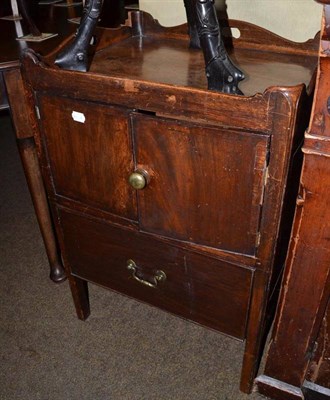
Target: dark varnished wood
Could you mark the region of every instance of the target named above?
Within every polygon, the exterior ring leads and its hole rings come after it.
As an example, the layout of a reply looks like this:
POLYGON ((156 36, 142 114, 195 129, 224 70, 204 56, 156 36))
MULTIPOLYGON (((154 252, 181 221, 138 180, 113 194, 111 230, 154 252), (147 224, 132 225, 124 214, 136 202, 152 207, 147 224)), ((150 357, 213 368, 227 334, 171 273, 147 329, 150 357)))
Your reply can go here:
MULTIPOLYGON (((267 183, 263 203, 263 210, 260 225, 260 245, 257 252, 257 267, 266 272, 266 274, 256 274, 247 335, 246 348, 244 356, 241 381, 241 390, 247 392, 252 389, 252 381, 259 367, 258 348, 262 347, 266 337, 267 327, 271 328, 269 322, 272 318, 277 297, 275 292, 276 288, 276 282, 280 276, 283 263, 283 254, 287 246, 287 241, 283 240, 282 234, 291 227, 293 217, 292 210, 288 213, 284 207, 285 193, 280 188, 292 179, 291 176, 296 174, 295 169, 299 172, 300 162, 294 164, 295 159, 291 157, 291 166, 289 154, 293 155, 298 150, 294 142, 301 143, 304 131, 304 118, 298 124, 298 117, 301 112, 305 113, 309 108, 301 92, 302 87, 296 87, 289 99, 287 90, 280 89, 272 91, 271 100, 272 113, 277 118, 273 118, 272 151, 269 161, 267 176, 267 183), (255 330, 264 321, 263 329, 255 330), (265 289, 268 281, 268 290, 265 289), (289 128, 291 135, 287 134, 289 128)), ((295 192, 290 191, 291 195, 295 196, 295 192)))
POLYGON ((37 218, 44 242, 51 269, 50 270, 50 279, 57 283, 59 283, 66 279, 66 275, 60 257, 55 236, 53 230, 53 222, 51 218, 47 204, 47 199, 41 175, 37 156, 35 143, 32 137, 25 139, 17 139, 17 143, 26 178, 30 192, 37 218))
POLYGON ((12 119, 14 124, 18 147, 31 196, 39 225, 44 242, 50 266, 50 278, 55 282, 61 282, 67 278, 59 255, 59 251, 53 228, 53 222, 49 210, 47 198, 41 173, 38 160, 35 142, 32 135, 36 127, 33 121, 33 112, 25 98, 22 95, 24 91, 22 79, 18 68, 5 72, 7 92, 11 106, 12 119), (16 100, 20 98, 20 103, 16 100))
MULTIPOLYGON (((330 35, 328 29, 330 21, 330 5, 325 5, 322 26, 319 64, 314 102, 309 127, 306 132, 303 150, 304 161, 300 183, 300 190, 297 199, 296 212, 279 303, 267 357, 264 374, 257 378, 256 382, 259 392, 275 399, 324 399, 330 397, 330 374, 328 330, 329 315, 328 311, 330 291, 330 256, 328 243, 329 219, 329 185, 330 161, 328 100, 329 68, 329 56, 326 50, 329 46, 330 35)), ((325 4, 329 1, 319 1, 325 4)))
MULTIPOLYGON (((321 323, 320 319, 329 296, 329 254, 326 235, 325 223, 329 220, 327 200, 329 186, 327 177, 330 172, 329 167, 329 158, 323 155, 313 154, 305 154, 305 159, 301 184, 301 193, 297 201, 297 208, 294 227, 284 280, 284 287, 282 291, 274 330, 272 334, 274 338, 270 347, 265 371, 265 375, 295 387, 301 394, 299 398, 303 398, 301 390, 310 358, 313 354, 315 339, 317 335, 317 327, 321 323), (293 337, 297 337, 297 340, 289 340, 293 337)), ((260 392, 273 396, 283 396, 281 387, 269 387, 263 382, 265 378, 259 377, 257 383, 260 392)))
POLYGON ((268 143, 268 136, 211 128, 185 123, 180 124, 170 120, 133 115, 134 140, 136 148, 136 168, 146 170, 150 177, 150 182, 145 189, 138 191, 140 225, 143 230, 233 252, 254 255, 256 250, 261 206, 264 187, 264 177, 267 165, 268 143), (160 155, 155 156, 161 148, 160 155))
POLYGON ((317 338, 317 347, 313 355, 311 360, 306 378, 306 380, 326 389, 328 389, 328 395, 330 395, 330 342, 329 344, 330 336, 330 302, 328 302, 319 332, 317 338))
POLYGON ((283 54, 287 55, 291 54, 295 56, 300 55, 304 57, 314 56, 318 53, 319 41, 319 33, 316 34, 314 38, 310 39, 305 42, 295 42, 277 35, 263 28, 244 21, 234 20, 229 20, 228 27, 238 29, 240 36, 239 38, 231 38, 235 48, 256 49, 265 52, 283 54))
MULTIPOLYGON (((74 32, 76 27, 68 22, 67 18, 79 16, 81 11, 80 7, 65 8, 55 7, 41 7, 36 8, 36 13, 32 15, 30 26, 27 21, 12 21, 0 20, 1 41, 0 46, 0 70, 4 77, 11 113, 19 150, 37 218, 44 242, 51 269, 50 274, 51 279, 56 282, 61 282, 67 278, 60 258, 56 236, 53 229, 53 224, 43 183, 33 136, 36 125, 34 114, 33 106, 24 100, 24 89, 19 70, 19 58, 28 47, 32 48, 42 54, 48 53, 66 37, 74 32), (42 42, 36 43, 16 41, 20 28, 23 34, 38 33, 33 27, 31 31, 31 25, 37 25, 44 32, 59 33, 56 37, 42 42)), ((7 9, 7 13, 11 10, 7 9)))
POLYGON ((53 179, 54 189, 57 194, 79 200, 85 204, 98 207, 130 219, 136 219, 136 208, 135 193, 127 184, 127 179, 133 168, 133 157, 131 153, 131 143, 128 128, 128 115, 125 110, 84 102, 74 101, 70 99, 41 95, 37 100, 43 117, 42 121, 45 145, 48 159, 53 171, 53 179), (73 121, 72 112, 78 112, 83 114, 85 122, 73 121))
MULTIPOLYGON (((314 87, 314 42, 307 43, 305 56, 302 45, 290 46, 289 42, 268 34, 263 42, 261 30, 242 24, 251 38, 257 31, 254 49, 243 40, 231 51, 239 65, 244 62, 249 72, 246 89, 247 96, 235 96, 208 91, 204 85, 200 54, 188 49, 187 26, 165 29, 157 24, 146 14, 132 14, 131 25, 116 30, 98 29, 99 43, 89 73, 60 70, 53 65, 54 54, 42 58, 31 52, 24 57, 22 72, 30 93, 36 93, 40 114, 39 130, 36 137, 43 174, 55 213, 56 226, 72 281, 76 279, 90 280, 246 340, 241 385, 242 391, 249 392, 258 366, 260 354, 267 329, 266 318, 272 316, 270 300, 282 266, 276 264, 278 246, 285 248, 285 241, 278 240, 285 224, 290 226, 292 215, 286 213, 282 220, 287 182, 293 169, 293 155, 298 149, 306 125, 300 111, 309 112, 308 98, 314 87), (168 267, 170 293, 165 294, 165 286, 159 285, 160 300, 144 290, 149 290, 127 274, 126 261, 137 257, 139 278, 152 282, 155 265, 168 267), (146 188, 134 193, 127 180, 129 173, 135 170, 146 170, 149 175, 146 188), (79 104, 90 121, 78 126, 73 124, 71 114, 79 104), (111 186, 121 187, 115 196, 111 186), (86 167, 89 156, 91 169, 86 167)), ((72 283, 78 315, 86 314, 85 294, 85 289, 72 283)))
MULTIPOLYGON (((189 27, 189 32, 192 37, 191 43, 195 43, 193 47, 201 48, 203 52, 205 63, 205 70, 209 89, 221 92, 228 93, 242 94, 238 87, 238 83, 244 79, 244 75, 233 63, 228 55, 222 39, 222 33, 220 28, 215 6, 213 0, 185 0, 185 5, 187 9, 187 15, 189 27), (198 44, 193 42, 198 39, 198 44)), ((101 12, 102 4, 102 0, 87 0, 77 33, 71 42, 56 55, 55 64, 64 69, 68 70, 81 71, 86 72, 89 66, 88 55, 93 32, 98 21, 101 12)), ((140 22, 143 12, 135 12, 136 20, 140 22)), ((134 31, 139 31, 137 35, 142 36, 140 25, 134 31)), ((25 7, 21 7, 26 17, 26 12, 25 7)), ((21 5, 24 4, 24 0, 20 0, 21 5)), ((32 24, 32 29, 35 28, 32 24)))
MULTIPOLYGON (((157 237, 164 243, 186 249, 188 251, 192 250, 196 253, 203 255, 213 256, 213 257, 232 263, 244 265, 251 268, 254 268, 256 261, 256 257, 243 254, 229 252, 218 249, 189 242, 183 242, 180 240, 170 237, 166 237, 143 231, 144 236, 157 237)), ((57 204, 63 207, 76 210, 77 212, 86 213, 91 216, 105 220, 106 220, 115 226, 123 226, 127 228, 138 229, 138 222, 120 217, 118 215, 111 213, 105 211, 68 198, 56 195, 54 197, 50 190, 49 193, 49 197, 54 205, 57 204)))
MULTIPOLYGON (((199 89, 207 88, 206 78, 202 72, 204 63, 202 52, 187 48, 186 41, 176 41, 166 38, 161 41, 157 41, 152 37, 147 36, 142 38, 134 37, 124 42, 120 42, 99 53, 96 53, 90 71, 95 73, 109 76, 130 78, 137 81, 148 81, 199 89), (163 70, 162 75, 156 72, 163 70)), ((264 92, 268 87, 277 85, 286 86, 291 86, 301 83, 309 84, 311 76, 315 69, 316 61, 313 57, 288 54, 279 54, 268 51, 258 51, 254 48, 248 50, 242 46, 230 50, 230 56, 244 71, 246 79, 240 83, 240 87, 246 96, 264 92)))
POLYGON ((79 74, 69 71, 62 71, 61 77, 56 70, 48 68, 39 63, 37 59, 32 60, 27 58, 24 67, 27 75, 32 76, 35 61, 39 66, 39 76, 34 84, 35 90, 47 90, 60 95, 68 95, 74 99, 94 100, 99 102, 106 103, 111 92, 112 104, 123 106, 133 109, 138 109, 165 114, 169 117, 176 118, 187 118, 194 120, 231 126, 251 130, 261 130, 270 131, 270 121, 264 118, 268 109, 268 93, 251 97, 243 97, 224 95, 209 91, 166 84, 160 84, 113 76, 104 76, 94 73, 89 75, 90 85, 86 86, 84 73, 79 74), (204 103, 204 107, 200 107, 200 100, 202 96, 204 103), (231 116, 233 112, 237 113, 234 120, 231 116), (104 90, 97 90, 101 85, 104 90), (183 107, 186 112, 181 112, 183 107))
MULTIPOLYGON (((170 83, 185 86, 200 88, 206 88, 206 79, 201 72, 204 67, 203 55, 199 50, 188 49, 186 25, 169 28, 162 27, 147 14, 141 14, 131 13, 132 36, 136 38, 134 43, 126 42, 107 49, 105 54, 96 55, 92 66, 97 72, 111 74, 121 74, 126 77, 130 77, 162 83, 170 83), (148 69, 143 68, 143 62, 147 56, 148 69), (143 45, 143 52, 135 51, 143 45), (162 69, 162 75, 154 73, 162 69), (102 66, 98 69, 99 62, 103 61, 102 66), (110 63, 113 58, 118 63, 110 63), (109 52, 109 59, 105 56, 109 52), (116 66, 116 70, 111 69, 116 66)), ((275 85, 292 85, 303 82, 309 83, 310 73, 314 73, 315 65, 308 57, 316 57, 318 49, 318 38, 313 39, 304 43, 296 43, 282 38, 264 29, 242 21, 230 20, 225 25, 239 29, 241 35, 239 39, 231 38, 234 46, 228 50, 230 56, 243 69, 247 77, 246 82, 241 83, 245 95, 252 95, 258 92, 263 92, 267 87, 275 85), (276 82, 277 75, 280 80, 276 82)), ((105 30, 100 35, 102 39, 110 35, 109 30, 105 30)), ((101 45, 97 47, 103 52, 105 46, 101 45)))
MULTIPOLYGON (((93 64, 91 68, 91 72, 106 74, 120 77, 127 76, 133 79, 154 82, 204 89, 207 87, 206 79, 203 73, 203 55, 195 50, 187 49, 187 42, 174 42, 168 39, 159 43, 152 38, 146 37, 142 39, 144 52, 136 51, 141 41, 137 38, 132 38, 128 41, 119 43, 101 53, 95 55, 93 64), (155 72, 164 67, 164 74, 160 75, 155 72)), ((297 56, 263 52, 258 52, 241 48, 235 48, 229 54, 235 62, 240 64, 247 77, 240 85, 245 95, 253 95, 258 92, 262 93, 266 88, 277 84, 280 80, 284 86, 290 86, 302 82, 308 84, 315 67, 315 63, 311 62, 310 58, 305 56, 297 56)))
MULTIPOLYGON (((282 341, 281 350, 272 349, 268 356, 273 360, 269 368, 277 379, 287 382, 299 387, 301 383, 301 372, 308 361, 301 356, 311 351, 309 342, 302 340, 302 332, 311 329, 315 314, 310 311, 319 308, 320 299, 313 293, 322 293, 328 274, 328 266, 321 268, 330 255, 325 249, 318 253, 318 264, 315 263, 315 250, 320 246, 316 243, 321 239, 322 231, 309 241, 305 239, 303 248, 292 243, 288 263, 299 263, 300 267, 307 257, 313 257, 313 262, 309 264, 309 268, 307 273, 308 279, 306 280, 301 266, 297 272, 293 271, 285 277, 285 286, 289 281, 293 288, 285 294, 286 303, 282 303, 279 316, 278 324, 285 323, 286 336, 294 335, 294 332, 300 332, 300 339, 292 349, 292 343, 278 334, 276 342, 279 347, 282 341), (283 361, 275 363, 275 355, 272 351, 281 352, 285 348, 289 348, 294 355, 292 359, 293 368, 283 369, 283 361), (294 323, 288 324, 283 321, 287 313, 295 313, 297 296, 300 298, 299 305, 300 312, 294 315, 294 323), (319 268, 313 268, 315 264, 319 268)), ((329 217, 320 206, 320 199, 324 199, 329 188, 323 181, 323 188, 316 188, 318 181, 312 173, 317 163, 320 170, 329 173, 328 159, 324 157, 320 159, 315 156, 309 156, 308 165, 304 164, 303 186, 301 194, 301 200, 296 215, 296 227, 293 238, 297 238, 309 236, 310 226, 322 226, 329 217), (311 177, 306 176, 307 171, 311 177), (308 206, 309 213, 305 211, 308 206)), ((277 334, 279 324, 273 334, 277 334)))
POLYGON ((60 216, 67 256, 73 274, 83 279, 103 285, 171 312, 193 320, 241 339, 244 338, 246 320, 252 280, 252 271, 248 269, 215 260, 192 253, 188 253, 177 247, 172 247, 154 239, 137 233, 118 228, 114 228, 103 222, 73 214, 61 209, 60 216), (135 281, 127 269, 127 259, 133 259, 138 266, 140 277, 151 282, 155 271, 160 269, 165 272, 167 279, 156 288, 146 287, 135 281), (235 314, 235 321, 231 318, 235 314))

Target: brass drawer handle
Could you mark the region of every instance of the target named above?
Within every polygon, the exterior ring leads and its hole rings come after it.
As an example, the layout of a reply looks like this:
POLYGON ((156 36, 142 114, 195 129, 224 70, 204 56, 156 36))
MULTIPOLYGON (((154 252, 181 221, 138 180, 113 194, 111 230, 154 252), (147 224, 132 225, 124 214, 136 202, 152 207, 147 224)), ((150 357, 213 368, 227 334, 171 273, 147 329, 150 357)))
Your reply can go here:
POLYGON ((135 189, 138 190, 140 190, 146 187, 146 186, 149 182, 149 176, 147 172, 143 170, 136 170, 135 172, 131 173, 131 174, 128 179, 129 184, 135 189))
POLYGON ((162 282, 166 280, 166 273, 160 270, 157 270, 154 277, 153 278, 153 282, 150 282, 140 278, 136 275, 137 269, 136 263, 132 260, 131 259, 127 261, 127 270, 132 271, 132 275, 135 280, 142 284, 152 288, 156 288, 159 282, 162 282))

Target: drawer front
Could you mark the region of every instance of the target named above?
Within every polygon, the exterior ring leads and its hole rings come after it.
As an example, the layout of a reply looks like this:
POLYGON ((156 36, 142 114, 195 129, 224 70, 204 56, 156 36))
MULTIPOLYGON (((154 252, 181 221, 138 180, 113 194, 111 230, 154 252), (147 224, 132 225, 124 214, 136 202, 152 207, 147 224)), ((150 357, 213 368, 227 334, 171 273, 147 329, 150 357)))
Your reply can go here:
POLYGON ((143 116, 133 116, 133 123, 137 168, 147 171, 149 175, 149 184, 142 190, 138 191, 140 223, 141 229, 162 235, 234 252, 251 255, 255 254, 263 195, 263 189, 268 147, 268 136, 232 131, 217 128, 211 128, 163 119, 143 116))
POLYGON ((136 195, 127 183, 127 178, 133 167, 133 161, 131 139, 128 124, 128 114, 120 109, 99 104, 77 101, 72 99, 39 94, 38 99, 42 124, 42 136, 51 170, 55 192, 60 195, 79 201, 87 205, 105 210, 130 219, 136 219, 136 195))
POLYGON ((253 275, 251 270, 197 254, 163 243, 159 240, 140 233, 115 227, 103 222, 85 217, 60 209, 60 220, 64 237, 65 251, 73 274, 87 280, 115 290, 168 311, 239 338, 244 338, 253 275))

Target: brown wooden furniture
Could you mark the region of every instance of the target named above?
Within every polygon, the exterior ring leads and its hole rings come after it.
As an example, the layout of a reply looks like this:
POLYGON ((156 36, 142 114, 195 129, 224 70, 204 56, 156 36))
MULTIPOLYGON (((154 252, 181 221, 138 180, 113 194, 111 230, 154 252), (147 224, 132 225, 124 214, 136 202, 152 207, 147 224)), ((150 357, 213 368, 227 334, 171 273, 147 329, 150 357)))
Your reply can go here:
POLYGON ((227 334, 246 342, 241 383, 241 390, 249 392, 257 367, 268 318, 271 314, 272 294, 282 266, 287 237, 286 225, 290 226, 290 190, 295 190, 290 181, 299 165, 298 155, 314 81, 313 75, 317 60, 317 41, 295 44, 252 25, 236 21, 230 23, 241 31, 240 39, 234 40, 230 55, 248 78, 240 85, 245 97, 207 91, 202 53, 188 48, 187 27, 162 28, 146 13, 132 12, 131 25, 116 30, 102 29, 98 30, 99 42, 89 73, 60 70, 54 64, 54 53, 43 58, 30 51, 23 61, 22 74, 26 84, 29 112, 62 252, 78 316, 84 320, 89 314, 87 282, 94 282, 227 334))
MULTIPOLYGON (((52 220, 38 162, 32 128, 28 116, 28 109, 25 103, 23 86, 19 68, 19 59, 23 52, 29 47, 41 54, 46 54, 56 47, 68 36, 74 34, 77 25, 68 23, 68 18, 80 15, 81 8, 64 9, 57 7, 41 6, 37 8, 36 23, 41 30, 57 32, 58 36, 42 42, 36 43, 17 41, 17 36, 20 31, 25 34, 30 32, 24 20, 15 22, 0 19, 1 40, 0 45, 0 87, 3 79, 7 90, 12 119, 15 130, 18 146, 31 196, 42 235, 50 265, 50 276, 53 281, 61 283, 66 277, 60 257, 52 220)), ((7 96, 2 95, 4 89, 0 89, 0 108, 8 108, 7 96)))
MULTIPOLYGON (((330 310, 329 293, 328 295, 328 303, 324 312, 324 305, 321 303, 320 311, 318 311, 319 318, 323 316, 323 318, 315 340, 313 341, 314 345, 313 351, 302 388, 305 399, 316 400, 324 400, 330 398, 330 346, 329 342, 330 332, 330 310)), ((329 288, 329 283, 327 283, 327 284, 329 288)))
POLYGON ((330 398, 330 344, 329 340, 330 314, 329 304, 330 288, 330 249, 329 245, 330 197, 330 61, 329 53, 330 43, 330 1, 323 0, 324 6, 317 81, 312 115, 303 146, 304 160, 292 237, 285 270, 284 280, 264 372, 256 381, 259 392, 275 399, 297 399, 318 400, 330 398))

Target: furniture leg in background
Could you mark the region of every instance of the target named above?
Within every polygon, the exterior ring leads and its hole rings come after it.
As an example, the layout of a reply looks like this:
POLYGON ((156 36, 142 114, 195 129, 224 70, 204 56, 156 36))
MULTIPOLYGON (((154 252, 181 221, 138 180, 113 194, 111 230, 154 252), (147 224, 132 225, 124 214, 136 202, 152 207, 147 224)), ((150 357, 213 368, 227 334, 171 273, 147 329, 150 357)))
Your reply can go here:
POLYGON ((18 2, 18 8, 24 20, 28 27, 28 29, 30 33, 21 37, 18 37, 17 40, 22 40, 27 41, 38 42, 46 40, 51 38, 58 35, 56 34, 58 33, 43 33, 39 30, 34 21, 30 13, 29 7, 26 1, 27 0, 17 0, 18 2))
POLYGON ((25 0, 18 0, 18 6, 22 16, 27 25, 30 32, 33 36, 40 36, 42 35, 39 29, 38 29, 31 16, 28 9, 28 5, 27 5, 25 0))
POLYGON ((17 4, 17 0, 11 0, 10 5, 11 3, 12 15, 5 16, 0 19, 3 19, 12 21, 16 21, 22 19, 22 18, 19 14, 18 6, 17 4))
POLYGON ((49 261, 50 265, 50 277, 54 282, 59 283, 66 279, 66 275, 60 259, 57 243, 43 182, 37 157, 36 147, 33 136, 33 129, 28 121, 29 107, 24 98, 24 89, 19 69, 5 71, 5 81, 13 119, 13 123, 15 128, 18 146, 33 203, 49 261))

